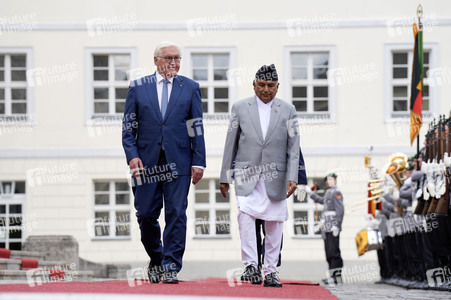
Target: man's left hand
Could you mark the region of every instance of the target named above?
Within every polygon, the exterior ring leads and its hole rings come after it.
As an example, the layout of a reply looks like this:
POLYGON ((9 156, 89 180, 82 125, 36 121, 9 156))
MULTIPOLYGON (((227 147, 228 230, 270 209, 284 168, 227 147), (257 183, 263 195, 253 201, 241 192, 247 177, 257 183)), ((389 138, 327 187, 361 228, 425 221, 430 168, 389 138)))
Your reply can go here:
POLYGON ((196 184, 200 181, 203 176, 203 169, 195 167, 192 167, 191 170, 192 183, 195 185, 196 184))
POLYGON ((293 181, 288 181, 287 186, 287 194, 286 198, 290 197, 296 189, 297 187, 297 183, 293 181))

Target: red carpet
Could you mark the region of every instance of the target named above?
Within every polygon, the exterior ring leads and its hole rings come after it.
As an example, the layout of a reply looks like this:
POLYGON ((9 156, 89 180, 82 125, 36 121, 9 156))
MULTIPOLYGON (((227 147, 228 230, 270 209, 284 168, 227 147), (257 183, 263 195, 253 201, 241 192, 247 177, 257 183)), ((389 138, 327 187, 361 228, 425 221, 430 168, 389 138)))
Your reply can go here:
POLYGON ((338 299, 326 289, 317 284, 313 284, 306 281, 286 281, 282 280, 283 288, 271 288, 260 286, 252 285, 246 282, 235 286, 229 286, 227 279, 223 278, 209 278, 209 279, 194 281, 181 281, 179 285, 155 284, 151 284, 146 281, 134 281, 129 285, 128 281, 81 282, 65 282, 45 283, 39 286, 31 287, 27 284, 4 284, 0 285, 0 292, 28 292, 37 293, 41 292, 50 293, 106 293, 129 294, 149 294, 172 295, 207 296, 246 297, 276 299, 338 299))

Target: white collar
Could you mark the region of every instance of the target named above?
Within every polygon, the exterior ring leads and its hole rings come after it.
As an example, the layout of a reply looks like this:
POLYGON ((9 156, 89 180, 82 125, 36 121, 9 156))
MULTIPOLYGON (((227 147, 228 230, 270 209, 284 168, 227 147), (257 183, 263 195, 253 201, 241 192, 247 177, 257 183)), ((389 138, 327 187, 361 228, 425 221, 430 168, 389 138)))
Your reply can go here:
POLYGON ((274 99, 267 103, 264 103, 256 94, 256 98, 257 104, 262 106, 263 107, 267 106, 272 107, 272 106, 274 99))
MULTIPOLYGON (((160 73, 156 72, 157 83, 159 83, 163 80, 165 79, 160 73)), ((168 79, 171 84, 173 83, 174 77, 172 77, 168 79)))

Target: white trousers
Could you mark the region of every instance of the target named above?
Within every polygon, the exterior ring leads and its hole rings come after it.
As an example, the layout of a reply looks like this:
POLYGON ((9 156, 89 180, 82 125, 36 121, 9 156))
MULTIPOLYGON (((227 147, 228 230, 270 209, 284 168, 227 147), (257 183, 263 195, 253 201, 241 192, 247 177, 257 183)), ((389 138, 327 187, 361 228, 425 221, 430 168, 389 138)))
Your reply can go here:
MULTIPOLYGON (((241 247, 242 261, 245 266, 251 265, 258 266, 258 256, 255 224, 256 218, 239 210, 238 211, 238 220, 241 242, 241 247)), ((283 222, 275 221, 265 221, 265 255, 263 265, 264 263, 264 275, 266 275, 277 271, 276 267, 278 262, 283 231, 283 222)))

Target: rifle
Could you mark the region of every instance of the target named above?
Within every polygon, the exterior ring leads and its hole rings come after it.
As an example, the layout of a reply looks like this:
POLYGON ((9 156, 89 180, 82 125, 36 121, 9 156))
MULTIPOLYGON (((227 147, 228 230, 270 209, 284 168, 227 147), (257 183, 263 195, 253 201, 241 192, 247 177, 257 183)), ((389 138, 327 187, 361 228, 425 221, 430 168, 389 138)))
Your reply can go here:
MULTIPOLYGON (((431 123, 427 135, 429 143, 427 145, 426 155, 425 160, 423 160, 422 164, 425 167, 421 169, 426 171, 424 176, 426 179, 424 179, 423 184, 423 191, 422 196, 425 201, 423 209, 421 212, 422 215, 426 215, 427 211, 428 211, 431 200, 429 200, 429 195, 426 200, 424 198, 427 191, 426 187, 428 182, 427 180, 426 170, 428 166, 432 161, 432 160, 434 153, 435 136, 434 131, 435 131, 433 123, 432 125, 431 123)), ((434 122, 435 124, 435 119, 434 122)))
MULTIPOLYGON (((425 173, 418 183, 417 190, 420 194, 420 195, 417 199, 417 205, 414 211, 414 214, 419 215, 421 215, 424 209, 426 202, 424 198, 423 188, 424 188, 426 180, 426 176, 425 173)), ((421 165, 426 163, 429 156, 429 154, 430 142, 431 138, 429 130, 426 135, 425 146, 425 153, 422 159, 421 165)), ((417 170, 420 170, 421 168, 419 161, 420 157, 420 154, 418 154, 417 161, 417 170)))
MULTIPOLYGON (((425 204, 426 202, 424 199, 423 188, 425 183, 426 177, 426 175, 422 175, 424 176, 419 180, 417 188, 417 192, 420 191, 420 193, 421 193, 419 197, 417 197, 417 205, 414 211, 414 214, 419 215, 421 215, 424 209, 425 204)), ((417 161, 419 158, 418 156, 417 161)))
POLYGON ((450 189, 451 171, 450 167, 451 153, 451 114, 448 120, 448 124, 444 125, 443 132, 444 130, 446 135, 446 126, 448 127, 448 133, 446 142, 447 144, 447 150, 443 160, 445 164, 446 168, 445 176, 446 186, 446 191, 444 195, 442 195, 439 201, 435 212, 440 215, 448 216, 448 211, 450 200, 450 189))
MULTIPOLYGON (((437 139, 438 141, 437 146, 438 144, 437 153, 437 164, 443 165, 444 148, 446 140, 444 128, 444 119, 440 116, 439 122, 437 128, 438 133, 438 137, 437 139)), ((427 212, 428 214, 437 212, 436 211, 437 207, 440 197, 438 189, 436 188, 436 196, 432 198, 430 205, 427 212)), ((440 185, 441 180, 440 179, 440 174, 436 174, 436 187, 440 185)), ((440 168, 437 168, 436 173, 440 173, 440 168)))

